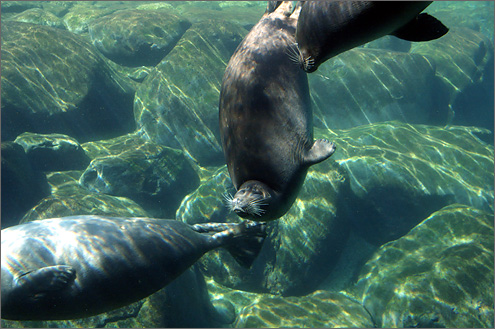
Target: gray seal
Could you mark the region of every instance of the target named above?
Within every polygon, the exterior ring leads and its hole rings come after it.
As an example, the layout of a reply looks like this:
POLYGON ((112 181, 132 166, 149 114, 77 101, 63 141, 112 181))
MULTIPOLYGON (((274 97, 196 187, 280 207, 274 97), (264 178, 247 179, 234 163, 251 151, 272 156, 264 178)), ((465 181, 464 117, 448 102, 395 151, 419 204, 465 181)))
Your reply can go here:
POLYGON ((3 319, 18 320, 60 320, 91 316, 133 303, 161 289, 190 267, 205 253, 217 247, 226 247, 241 265, 249 267, 260 250, 265 234, 265 224, 245 221, 239 224, 223 224, 217 223, 189 225, 180 221, 145 218, 117 218, 93 216, 75 216, 70 217, 39 220, 1 230, 1 314, 3 319))
POLYGON ((421 13, 432 1, 306 1, 302 6, 297 25, 296 39, 299 52, 293 52, 293 60, 299 63, 306 72, 313 72, 325 61, 345 51, 386 35, 393 35, 404 40, 415 41, 427 41, 439 38, 448 32, 448 28, 435 18, 425 13, 421 13))
POLYGON ((219 110, 220 133, 222 145, 229 173, 236 191, 235 195, 227 197, 228 207, 242 217, 258 221, 270 221, 283 216, 290 208, 297 196, 306 176, 309 167, 330 157, 335 152, 335 145, 327 140, 313 140, 313 124, 308 82, 306 73, 291 61, 289 54, 295 42, 295 30, 300 7, 292 8, 291 2, 283 2, 272 10, 268 10, 240 44, 231 58, 224 73, 220 95, 219 110))

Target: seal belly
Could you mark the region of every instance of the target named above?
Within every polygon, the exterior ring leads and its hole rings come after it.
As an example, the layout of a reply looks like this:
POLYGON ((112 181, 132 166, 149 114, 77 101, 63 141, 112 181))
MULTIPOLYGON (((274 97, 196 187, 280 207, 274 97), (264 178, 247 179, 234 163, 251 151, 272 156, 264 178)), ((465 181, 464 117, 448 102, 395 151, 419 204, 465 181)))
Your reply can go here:
MULTIPOLYGON (((180 221, 143 218, 116 218, 93 216, 76 216, 72 217, 42 220, 16 226, 2 230, 2 317, 15 320, 45 320, 68 319, 93 315, 127 305, 145 297, 165 286, 187 269, 207 251, 230 243, 241 236, 254 241, 253 249, 244 254, 243 249, 234 251, 242 258, 242 264, 249 266, 259 250, 259 237, 263 237, 264 227, 251 227, 249 223, 235 224, 210 224, 206 227, 188 225, 180 221)), ((244 243, 243 248, 252 245, 244 243)))
POLYGON ((300 8, 298 6, 292 13, 290 2, 283 2, 277 6, 272 6, 273 12, 268 11, 252 29, 241 43, 227 65, 221 88, 219 108, 220 133, 225 157, 230 176, 237 191, 235 196, 228 200, 229 207, 241 217, 262 221, 273 220, 285 214, 294 201, 306 175, 307 170, 310 165, 328 158, 334 151, 333 145, 324 145, 320 148, 322 156, 308 156, 313 146, 312 114, 307 75, 291 59, 291 50, 295 44, 295 29, 300 8))
POLYGON ((284 30, 279 30, 269 26, 275 23, 266 19, 261 21, 246 38, 231 59, 224 75, 220 105, 220 122, 222 142, 232 180, 236 189, 245 181, 254 179, 263 181, 278 189, 300 165, 293 159, 298 157, 298 146, 312 144, 312 114, 310 105, 308 81, 305 73, 292 63, 286 54, 286 48, 296 40, 284 30), (262 33, 257 31, 271 31, 274 33, 262 33))

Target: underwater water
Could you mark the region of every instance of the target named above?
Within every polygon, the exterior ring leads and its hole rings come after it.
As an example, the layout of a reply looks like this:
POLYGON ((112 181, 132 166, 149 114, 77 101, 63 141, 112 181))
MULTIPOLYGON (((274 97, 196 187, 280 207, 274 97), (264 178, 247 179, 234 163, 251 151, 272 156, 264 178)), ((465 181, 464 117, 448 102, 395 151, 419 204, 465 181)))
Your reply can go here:
MULTIPOLYGON (((425 9, 450 29, 444 37, 428 42, 408 42, 389 35, 342 53, 322 64, 316 72, 308 74, 315 138, 326 138, 338 146, 332 158, 311 167, 296 201, 284 217, 268 223, 264 246, 250 269, 242 268, 224 248, 210 251, 172 283, 151 296, 123 308, 87 318, 55 321, 1 321, 2 327, 494 327, 494 321, 494 133, 494 1, 438 1, 425 9)), ((80 215, 175 219, 190 224, 241 221, 225 207, 223 194, 235 192, 225 164, 220 140, 218 108, 222 77, 228 62, 238 45, 266 11, 266 1, 1 1, 1 229, 35 220, 80 215)))

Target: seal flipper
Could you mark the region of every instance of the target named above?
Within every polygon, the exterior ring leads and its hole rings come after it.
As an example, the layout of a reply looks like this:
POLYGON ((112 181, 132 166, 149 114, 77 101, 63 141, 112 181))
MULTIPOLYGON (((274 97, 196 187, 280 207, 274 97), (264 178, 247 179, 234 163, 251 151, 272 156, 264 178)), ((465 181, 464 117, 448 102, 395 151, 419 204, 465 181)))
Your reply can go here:
POLYGON ((266 235, 266 223, 249 221, 250 220, 246 220, 237 224, 222 224, 225 225, 230 225, 231 228, 213 235, 212 238, 220 242, 222 247, 228 251, 240 265, 246 268, 250 268, 261 249, 266 235))
POLYGON ((61 265, 54 266, 49 266, 40 268, 23 274, 15 279, 18 290, 19 289, 35 298, 43 298, 48 292, 61 290, 74 281, 76 277, 76 271, 71 266, 61 265))
POLYGON ((443 23, 434 17, 426 13, 421 13, 414 19, 402 27, 392 33, 392 35, 404 40, 416 42, 433 40, 441 37, 446 34, 449 30, 443 23))
POLYGON ((331 156, 335 152, 336 148, 335 144, 325 139, 319 139, 314 142, 312 147, 308 150, 304 156, 304 161, 306 165, 310 166, 316 164, 325 160, 331 156))

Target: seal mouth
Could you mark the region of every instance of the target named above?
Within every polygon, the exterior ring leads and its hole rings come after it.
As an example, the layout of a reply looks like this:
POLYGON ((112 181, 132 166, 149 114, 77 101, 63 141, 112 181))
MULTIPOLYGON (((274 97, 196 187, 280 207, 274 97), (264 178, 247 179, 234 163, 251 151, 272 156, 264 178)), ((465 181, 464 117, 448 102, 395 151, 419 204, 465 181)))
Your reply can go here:
POLYGON ((249 198, 248 200, 241 200, 235 197, 230 194, 225 193, 224 195, 225 205, 229 210, 235 212, 239 216, 244 218, 249 217, 261 217, 267 211, 264 209, 262 209, 262 206, 266 206, 268 204, 263 202, 264 201, 262 196, 257 197, 253 198, 249 198))

